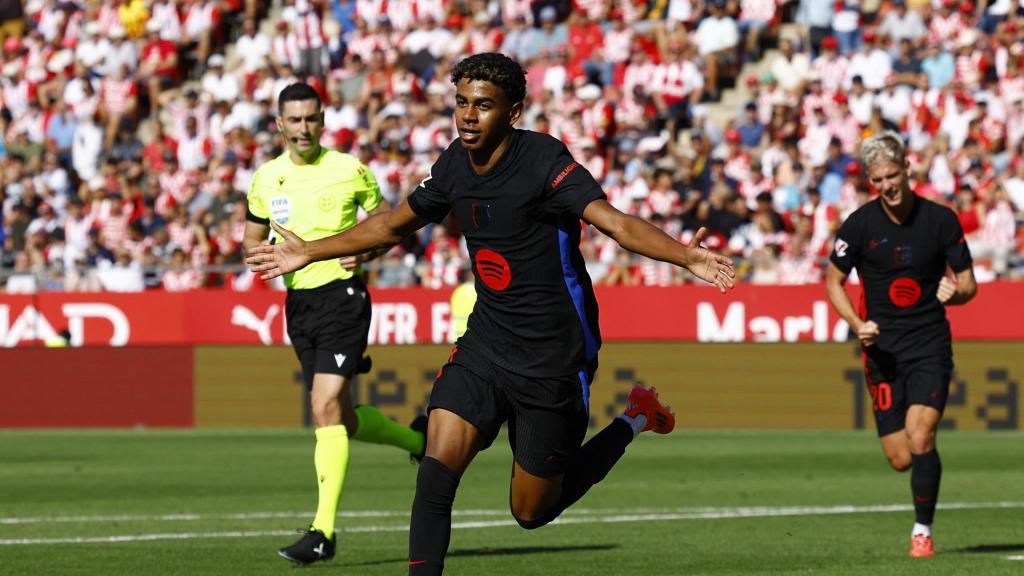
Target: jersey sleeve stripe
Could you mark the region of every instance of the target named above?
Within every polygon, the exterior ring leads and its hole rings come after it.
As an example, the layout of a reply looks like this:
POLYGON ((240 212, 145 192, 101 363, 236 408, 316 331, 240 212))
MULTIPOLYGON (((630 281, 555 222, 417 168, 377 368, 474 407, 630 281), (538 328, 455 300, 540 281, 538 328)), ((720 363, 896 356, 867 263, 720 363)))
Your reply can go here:
POLYGON ((265 225, 269 225, 270 222, 268 218, 261 218, 255 215, 251 210, 247 208, 246 215, 246 220, 259 224, 265 225))

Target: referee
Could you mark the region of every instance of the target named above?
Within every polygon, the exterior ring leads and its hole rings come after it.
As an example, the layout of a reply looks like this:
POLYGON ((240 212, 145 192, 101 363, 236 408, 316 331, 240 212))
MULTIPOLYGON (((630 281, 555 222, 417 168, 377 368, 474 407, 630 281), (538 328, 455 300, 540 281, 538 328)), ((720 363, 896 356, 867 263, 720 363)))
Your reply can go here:
MULTIPOLYGON (((315 520, 297 543, 279 550, 280 555, 301 565, 331 558, 335 552, 335 520, 349 459, 348 439, 394 445, 420 459, 425 448, 425 417, 418 418, 410 427, 399 426, 372 406, 353 406, 350 384, 353 373, 368 370, 368 359, 363 360, 371 318, 371 301, 366 287, 356 273, 359 264, 373 257, 369 252, 358 256, 319 262, 283 277, 288 290, 286 309, 288 334, 302 367, 316 429, 314 460, 319 487, 319 502, 315 520)), ((248 194, 248 208, 244 244, 247 250, 268 240, 271 218, 308 241, 330 236, 355 226, 359 207, 371 214, 390 209, 371 171, 355 157, 319 146, 324 118, 319 94, 307 84, 297 83, 287 86, 279 95, 277 126, 287 145, 287 151, 257 169, 248 194)))

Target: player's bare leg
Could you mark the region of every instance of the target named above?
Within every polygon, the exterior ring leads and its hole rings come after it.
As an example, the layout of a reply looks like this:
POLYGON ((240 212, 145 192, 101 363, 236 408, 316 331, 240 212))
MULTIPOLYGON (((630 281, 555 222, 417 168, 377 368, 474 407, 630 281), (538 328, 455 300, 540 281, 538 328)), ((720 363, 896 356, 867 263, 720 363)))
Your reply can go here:
POLYGON ((601 481, 620 459, 629 443, 641 432, 651 430, 661 434, 671 433, 675 425, 675 417, 670 408, 661 404, 654 389, 637 386, 631 390, 626 410, 580 448, 573 457, 565 474, 545 478, 527 472, 518 463, 514 463, 510 500, 513 515, 521 526, 527 529, 535 529, 550 523, 566 509, 577 501, 595 484, 601 481))
POLYGON ((915 404, 908 409, 904 429, 885 436, 881 438, 883 450, 891 466, 898 471, 911 470, 911 485, 915 510, 915 522, 912 532, 912 543, 910 555, 916 557, 928 557, 933 555, 933 545, 931 527, 934 517, 942 471, 940 458, 936 448, 936 436, 941 413, 931 406, 915 404))
POLYGON ((436 407, 430 414, 427 431, 427 445, 425 455, 420 463, 410 525, 409 554, 409 576, 440 575, 443 571, 445 557, 450 540, 452 506, 461 476, 483 445, 477 428, 453 412, 436 407))

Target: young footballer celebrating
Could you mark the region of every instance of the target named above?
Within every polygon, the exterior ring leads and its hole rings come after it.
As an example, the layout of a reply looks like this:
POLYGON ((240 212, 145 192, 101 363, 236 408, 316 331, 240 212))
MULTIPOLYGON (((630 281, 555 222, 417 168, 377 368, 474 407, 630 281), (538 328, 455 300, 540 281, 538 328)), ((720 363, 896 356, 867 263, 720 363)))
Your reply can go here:
POLYGON ((510 490, 511 513, 522 527, 533 530, 552 521, 608 473, 637 434, 648 429, 665 435, 673 430, 676 416, 658 400, 654 389, 632 388, 625 412, 581 447, 588 423, 589 386, 596 369, 600 340, 597 304, 579 247, 582 218, 633 252, 681 266, 723 291, 732 287, 735 274, 731 260, 699 247, 706 230, 700 229, 688 246, 678 243, 655 226, 612 208, 595 179, 573 159, 564 144, 549 136, 514 128, 523 111, 526 83, 522 66, 501 54, 485 53, 467 57, 453 68, 451 78, 457 89, 455 119, 459 136, 438 159, 427 178, 394 210, 374 216, 342 234, 308 242, 271 221, 286 241, 277 245, 252 248, 247 262, 266 279, 297 270, 312 262, 387 248, 427 224, 454 214, 464 231, 475 272, 478 298, 465 333, 458 341, 432 389, 426 454, 420 465, 410 527, 409 574, 418 575, 441 574, 450 537, 452 505, 461 476, 477 453, 490 445, 506 420, 514 459, 510 490))

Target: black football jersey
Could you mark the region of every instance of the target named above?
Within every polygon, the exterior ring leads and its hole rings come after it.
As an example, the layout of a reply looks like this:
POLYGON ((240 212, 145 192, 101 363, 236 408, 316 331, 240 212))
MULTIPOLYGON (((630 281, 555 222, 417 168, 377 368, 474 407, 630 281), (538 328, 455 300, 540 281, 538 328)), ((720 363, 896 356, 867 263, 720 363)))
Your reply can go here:
POLYGON ((944 305, 936 299, 938 284, 949 266, 956 273, 972 267, 972 260, 958 219, 951 209, 917 196, 911 212, 903 223, 897 224, 887 216, 879 198, 870 201, 851 214, 839 229, 830 261, 847 274, 856 267, 863 289, 862 318, 878 323, 880 333, 875 344, 882 350, 893 354, 898 358, 912 358, 950 352, 950 332, 944 305))
POLYGON ((408 197, 410 207, 421 217, 439 223, 452 211, 465 235, 474 270, 478 298, 465 335, 458 341, 458 347, 483 352, 499 365, 515 373, 533 377, 554 377, 580 373, 594 363, 601 343, 597 304, 579 247, 582 213, 590 202, 606 197, 590 173, 573 159, 564 144, 548 135, 515 129, 502 156, 488 173, 478 176, 471 168, 468 153, 457 138, 433 165, 430 176, 408 197))

